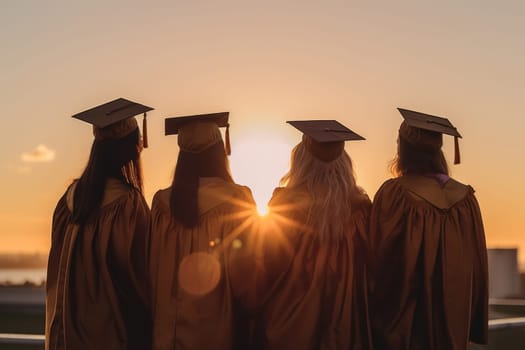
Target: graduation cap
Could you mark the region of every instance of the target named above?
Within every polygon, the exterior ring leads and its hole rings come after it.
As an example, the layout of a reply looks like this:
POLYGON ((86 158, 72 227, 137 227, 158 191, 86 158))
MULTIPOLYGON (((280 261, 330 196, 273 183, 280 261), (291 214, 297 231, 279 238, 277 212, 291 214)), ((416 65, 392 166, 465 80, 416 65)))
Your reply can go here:
POLYGON ((143 143, 145 148, 148 148, 146 112, 153 110, 153 108, 122 98, 119 98, 107 103, 97 106, 74 115, 72 117, 89 123, 93 125, 93 132, 96 140, 100 140, 110 138, 121 138, 129 134, 138 127, 136 119, 132 117, 143 113, 143 143))
POLYGON ((307 149, 320 160, 327 162, 334 160, 341 155, 344 149, 344 141, 363 140, 366 139, 335 120, 304 120, 302 121, 286 121, 291 125, 303 133, 303 141, 307 149))
POLYGON ((462 137, 450 121, 446 118, 441 117, 405 109, 397 108, 405 120, 401 125, 399 132, 400 137, 412 144, 420 146, 427 149, 436 150, 440 149, 442 145, 442 134, 447 134, 454 137, 455 153, 454 164, 459 164, 460 162, 459 144, 458 139, 462 137))
POLYGON ((231 155, 231 149, 229 135, 229 112, 218 112, 220 113, 201 114, 197 115, 174 117, 165 119, 165 135, 178 135, 178 143, 181 150, 193 153, 200 153, 218 142, 223 140, 222 139, 219 127, 226 127, 225 138, 225 150, 227 155, 231 155))

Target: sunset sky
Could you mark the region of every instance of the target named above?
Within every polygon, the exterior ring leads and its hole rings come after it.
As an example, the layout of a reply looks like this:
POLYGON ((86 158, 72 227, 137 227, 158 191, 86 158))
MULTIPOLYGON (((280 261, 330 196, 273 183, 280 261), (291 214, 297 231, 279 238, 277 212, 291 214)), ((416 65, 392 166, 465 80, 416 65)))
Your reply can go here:
POLYGON ((230 111, 232 153, 231 165, 235 181, 251 187, 258 202, 265 203, 287 168, 290 150, 302 137, 285 120, 310 119, 337 119, 365 137, 366 141, 347 143, 346 148, 354 162, 358 182, 372 198, 382 182, 391 176, 386 166, 395 153, 397 130, 402 119, 396 108, 400 107, 447 117, 455 124, 463 137, 460 141, 462 164, 453 167, 453 139, 445 138, 444 150, 455 178, 474 187, 482 210, 489 247, 519 246, 521 261, 525 266, 525 138, 523 134, 525 123, 525 3, 521 1, 381 1, 373 2, 341 1, 88 1, 83 2, 10 0, 0 2, 0 105, 2 109, 0 231, 0 252, 48 251, 51 219, 55 204, 73 178, 79 176, 87 160, 92 139, 90 125, 71 118, 73 114, 121 96, 156 108, 148 114, 150 147, 143 152, 146 197, 149 204, 155 191, 170 185, 177 154, 177 136, 164 137, 164 117, 224 111, 230 111))

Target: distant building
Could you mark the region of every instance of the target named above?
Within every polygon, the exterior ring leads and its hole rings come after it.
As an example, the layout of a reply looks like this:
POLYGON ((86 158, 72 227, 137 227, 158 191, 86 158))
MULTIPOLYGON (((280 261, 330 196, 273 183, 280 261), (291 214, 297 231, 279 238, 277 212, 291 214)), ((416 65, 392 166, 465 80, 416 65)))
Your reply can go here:
POLYGON ((493 248, 488 250, 489 283, 489 298, 514 298, 522 295, 522 280, 518 267, 518 248, 493 248))

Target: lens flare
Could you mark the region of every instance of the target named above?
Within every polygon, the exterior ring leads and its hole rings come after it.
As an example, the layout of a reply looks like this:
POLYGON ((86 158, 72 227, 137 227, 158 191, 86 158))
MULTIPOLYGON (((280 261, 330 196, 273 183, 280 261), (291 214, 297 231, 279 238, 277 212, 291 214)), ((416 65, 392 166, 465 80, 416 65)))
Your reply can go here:
POLYGON ((196 252, 183 258, 179 267, 179 285, 189 294, 200 296, 210 293, 217 285, 221 277, 221 267, 217 258, 211 254, 203 252, 196 252))

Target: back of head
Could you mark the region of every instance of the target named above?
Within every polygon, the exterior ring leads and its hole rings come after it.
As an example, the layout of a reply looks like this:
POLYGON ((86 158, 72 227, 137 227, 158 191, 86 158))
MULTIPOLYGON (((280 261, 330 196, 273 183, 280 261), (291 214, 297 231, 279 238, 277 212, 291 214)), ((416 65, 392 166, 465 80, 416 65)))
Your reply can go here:
POLYGON ((443 144, 443 133, 454 137, 455 155, 454 160, 454 164, 460 164, 459 145, 458 140, 461 136, 455 126, 446 118, 419 112, 402 108, 397 108, 404 119, 399 128, 398 147, 397 157, 391 163, 391 169, 395 176, 399 176, 407 174, 434 174, 439 173, 448 175, 448 166, 443 153, 441 149, 443 144))
POLYGON ((409 174, 420 174, 420 175, 441 173, 442 174, 448 174, 448 166, 441 148, 443 143, 442 134, 437 132, 422 129, 410 126, 403 120, 399 129, 398 146, 396 158, 391 163, 391 171, 397 176, 409 174))
POLYGON ((222 137, 218 126, 214 122, 206 121, 200 121, 198 122, 193 122, 184 124, 179 128, 178 135, 178 142, 179 148, 183 151, 196 154, 200 153, 222 141, 222 137))
POLYGON ((234 182, 230 173, 226 149, 217 122, 213 119, 195 119, 195 117, 181 117, 173 119, 179 124, 181 120, 185 121, 179 125, 174 123, 178 136, 179 154, 172 184, 170 201, 172 214, 174 219, 189 228, 197 226, 199 219, 198 191, 201 177, 217 177, 229 182, 234 182))
POLYGON ((429 152, 434 152, 440 150, 443 144, 443 139, 442 134, 434 131, 428 130, 423 129, 411 126, 405 121, 403 121, 400 126, 399 131, 399 138, 410 144, 429 152))
POLYGON ((100 207, 108 178, 114 178, 142 192, 142 177, 139 159, 142 148, 147 147, 146 136, 146 113, 154 108, 122 98, 119 98, 76 114, 72 117, 92 124, 94 138, 88 163, 76 186, 74 199, 73 220, 78 224, 83 224, 100 207), (143 113, 143 121, 144 143, 142 143, 138 126, 135 116, 143 113))
POLYGON ((331 162, 336 159, 340 157, 344 151, 344 141, 323 142, 319 142, 307 135, 303 133, 302 142, 305 147, 314 157, 323 162, 331 162))

